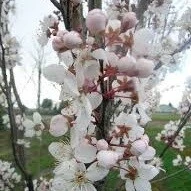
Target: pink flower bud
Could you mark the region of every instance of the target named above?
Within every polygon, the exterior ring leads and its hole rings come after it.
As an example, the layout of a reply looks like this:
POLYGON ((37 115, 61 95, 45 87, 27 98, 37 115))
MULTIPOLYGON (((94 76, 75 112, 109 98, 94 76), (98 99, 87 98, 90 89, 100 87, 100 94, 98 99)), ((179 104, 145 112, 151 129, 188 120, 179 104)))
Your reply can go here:
POLYGON ((117 66, 119 71, 120 72, 124 73, 131 77, 136 75, 136 61, 133 57, 129 56, 124 56, 126 57, 122 57, 119 61, 117 66))
POLYGON ((132 28, 136 26, 134 25, 136 25, 138 21, 136 17, 136 14, 133 12, 129 12, 125 14, 124 15, 122 19, 121 32, 123 32, 127 31, 127 30, 132 28))
POLYGON ((143 140, 147 142, 148 144, 149 142, 149 138, 147 134, 145 134, 140 138, 143 140))
POLYGON ((64 38, 64 43, 67 48, 72 49, 77 48, 82 44, 82 40, 79 34, 80 33, 78 33, 74 31, 70 31, 72 32, 67 32, 69 33, 65 34, 63 38, 64 38))
POLYGON ((143 140, 136 140, 136 141, 132 143, 132 146, 130 150, 133 155, 138 156, 145 152, 148 147, 148 145, 147 141, 143 140))
POLYGON ((92 10, 88 13, 88 14, 86 18, 86 25, 89 31, 93 34, 97 34, 102 32, 105 31, 106 26, 107 22, 107 18, 105 14, 101 11, 103 10, 98 9, 94 9, 92 10))
POLYGON ((63 39, 60 37, 55 36, 52 41, 52 46, 55 51, 59 51, 59 52, 67 48, 65 47, 63 39))
POLYGON ((103 139, 99 140, 98 140, 96 145, 98 150, 107 150, 108 148, 108 143, 103 139))
POLYGON ((91 137, 91 143, 93 144, 97 144, 97 139, 95 137, 91 137))
POLYGON ((119 157, 118 153, 117 153, 113 151, 108 151, 103 150, 99 151, 97 155, 97 159, 99 164, 100 165, 106 168, 110 168, 114 166, 118 160, 119 158, 119 157))
POLYGON ((56 35, 57 36, 63 38, 65 34, 69 33, 68 32, 67 30, 59 30, 56 35))
POLYGON ((68 127, 69 127, 67 119, 63 116, 61 115, 57 115, 53 117, 52 118, 50 124, 50 128, 49 130, 50 134, 56 137, 62 136, 63 135, 68 131, 68 127))
POLYGON ((141 58, 137 60, 137 67, 138 77, 143 78, 145 78, 152 74, 154 68, 154 64, 153 61, 147 59, 141 58))

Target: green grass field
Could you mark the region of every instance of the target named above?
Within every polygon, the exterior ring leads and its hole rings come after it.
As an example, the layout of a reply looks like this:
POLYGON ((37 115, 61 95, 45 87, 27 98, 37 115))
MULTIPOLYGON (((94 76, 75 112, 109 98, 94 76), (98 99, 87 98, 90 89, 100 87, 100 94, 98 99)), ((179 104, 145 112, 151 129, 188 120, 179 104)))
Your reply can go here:
MULTIPOLYGON (((35 139, 32 141, 32 145, 30 149, 26 151, 27 166, 28 170, 36 177, 40 177, 41 175, 50 177, 55 161, 48 152, 47 147, 53 141, 58 139, 53 138, 55 137, 50 136, 48 132, 45 132, 42 137, 42 141, 35 139)), ((191 171, 185 170, 173 176, 157 182, 152 184, 153 191, 191 191, 191 171)), ((160 132, 164 124, 171 120, 176 120, 180 117, 175 114, 154 114, 153 117, 153 121, 146 126, 146 131, 151 139, 151 143, 158 152, 157 153, 159 154, 165 145, 162 143, 155 140, 155 137, 158 132, 160 132)), ((155 178, 159 179, 169 176, 174 173, 184 168, 185 167, 172 167, 172 159, 175 158, 178 153, 179 152, 173 149, 169 149, 164 157, 164 163, 163 168, 167 171, 165 172, 161 171, 160 175, 155 178)), ((12 156, 11 149, 9 141, 9 136, 10 136, 8 131, 0 131, 0 159, 12 161, 12 156)), ((107 178, 105 184, 104 191, 112 191, 117 190, 122 191, 125 189, 121 186, 123 182, 119 180, 117 172, 112 172, 107 178)), ((181 154, 183 155, 187 155, 191 156, 191 129, 188 129, 186 133, 185 145, 187 146, 181 154)), ((17 191, 22 191, 19 187, 17 191)))

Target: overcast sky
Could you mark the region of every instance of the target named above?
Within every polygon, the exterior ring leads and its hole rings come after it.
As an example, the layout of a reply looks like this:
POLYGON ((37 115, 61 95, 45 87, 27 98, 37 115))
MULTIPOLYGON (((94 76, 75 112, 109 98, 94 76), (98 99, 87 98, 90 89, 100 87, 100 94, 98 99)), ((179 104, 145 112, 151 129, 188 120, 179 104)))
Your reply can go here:
MULTIPOLYGON (((22 66, 15 67, 16 75, 16 83, 22 100, 24 104, 28 107, 35 107, 37 98, 37 71, 32 72, 35 67, 35 63, 31 55, 35 55, 35 38, 39 24, 39 21, 42 20, 45 15, 51 14, 54 9, 54 7, 49 0, 16 0, 16 14, 13 19, 12 24, 12 32, 17 38, 21 44, 22 48, 21 50, 22 60, 22 66)), ((182 85, 185 78, 191 71, 189 64, 191 59, 191 54, 187 54, 185 60, 185 66, 182 70, 168 76, 166 80, 161 84, 160 88, 162 95, 161 103, 171 103, 177 106, 182 94, 182 85), (176 87, 171 90, 167 91, 168 87, 172 86, 176 87)), ((53 85, 43 78, 42 83, 42 100, 45 98, 49 98, 55 101, 59 101, 59 90, 53 86, 53 85)), ((55 53, 49 45, 46 49, 46 61, 45 65, 57 63, 57 58, 55 53)))

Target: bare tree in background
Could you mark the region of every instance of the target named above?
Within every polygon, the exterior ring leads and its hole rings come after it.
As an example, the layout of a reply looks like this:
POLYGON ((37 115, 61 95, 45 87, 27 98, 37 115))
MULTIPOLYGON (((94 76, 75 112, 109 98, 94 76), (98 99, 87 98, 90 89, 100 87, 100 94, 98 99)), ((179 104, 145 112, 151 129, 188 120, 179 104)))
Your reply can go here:
POLYGON ((41 88, 42 74, 42 69, 43 65, 45 62, 45 48, 40 46, 37 44, 35 44, 35 52, 36 53, 32 54, 32 58, 34 59, 36 68, 37 68, 38 77, 37 78, 38 89, 37 94, 37 107, 38 111, 40 111, 41 103, 41 90, 42 86, 41 88))

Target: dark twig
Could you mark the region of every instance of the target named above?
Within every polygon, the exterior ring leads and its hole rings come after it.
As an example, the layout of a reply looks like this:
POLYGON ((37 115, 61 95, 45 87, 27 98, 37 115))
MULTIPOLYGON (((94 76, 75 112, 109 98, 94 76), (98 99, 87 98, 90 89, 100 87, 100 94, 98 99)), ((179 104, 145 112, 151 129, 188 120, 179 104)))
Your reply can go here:
POLYGON ((13 89, 14 94, 19 108, 21 112, 21 115, 23 115, 25 111, 25 109, 22 103, 16 87, 14 74, 13 69, 10 69, 10 82, 13 89))
POLYGON ((67 15, 64 10, 64 4, 59 3, 57 0, 50 0, 53 5, 61 12, 65 25, 65 27, 67 30, 71 30, 70 29, 69 23, 68 25, 67 15))
POLYGON ((2 38, 1 34, 0 33, 0 38, 1 56, 1 66, 3 78, 5 86, 6 97, 8 106, 8 113, 10 122, 11 132, 11 142, 13 154, 15 162, 25 179, 27 184, 27 186, 29 189, 29 191, 34 191, 32 179, 32 177, 24 168, 20 162, 17 155, 17 151, 15 141, 16 143, 16 137, 14 136, 15 134, 16 125, 14 112, 11 95, 11 88, 8 84, 7 74, 6 70, 5 53, 5 49, 3 45, 2 38))

